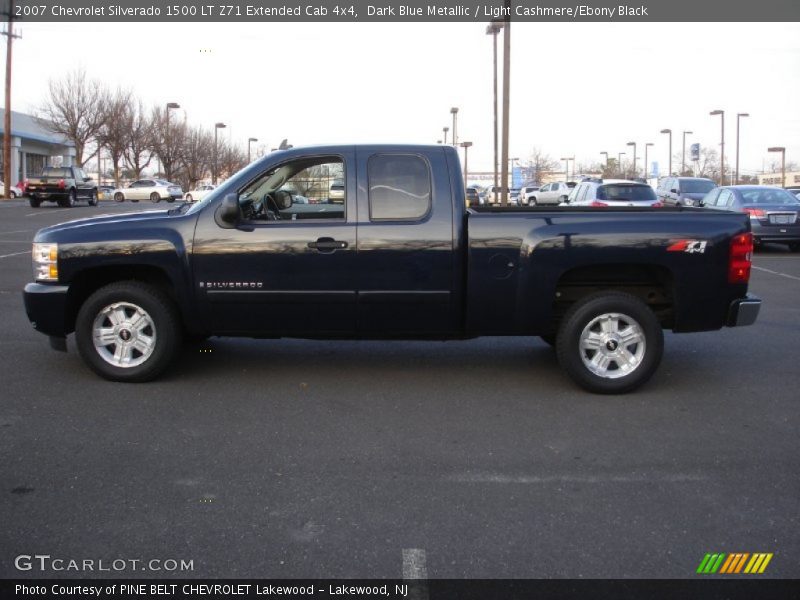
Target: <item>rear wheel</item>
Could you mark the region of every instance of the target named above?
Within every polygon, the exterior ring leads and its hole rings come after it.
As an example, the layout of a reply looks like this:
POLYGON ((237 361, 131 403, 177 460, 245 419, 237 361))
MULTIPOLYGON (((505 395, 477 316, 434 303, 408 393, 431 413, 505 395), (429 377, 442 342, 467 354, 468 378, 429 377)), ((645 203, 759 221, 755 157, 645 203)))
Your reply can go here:
POLYGON ((180 320, 173 302, 159 289, 146 283, 131 281, 124 281, 110 284, 101 288, 92 294, 80 308, 76 321, 75 336, 78 349, 86 364, 100 376, 113 381, 128 382, 142 382, 154 379, 166 368, 175 355, 180 345, 181 335, 180 320))
POLYGON ((192 202, 193 200, 193 198, 191 194, 187 194, 185 198, 185 201, 188 202, 192 202))
POLYGON ((95 206, 98 204, 96 192, 95 190, 91 190, 89 196, 87 200, 89 206, 95 206))
POLYGON ((119 192, 118 192, 114 194, 114 198, 115 202, 122 203, 125 199, 123 193, 119 192))
POLYGON ((616 292, 603 292, 588 296, 571 307, 561 323, 556 342, 558 360, 565 372, 578 384, 591 392, 605 394, 617 394, 629 392, 644 384, 653 374, 659 365, 663 352, 663 333, 659 322, 652 310, 638 298, 628 294, 616 292))
POLYGON ((537 201, 536 197, 531 197, 530 200, 530 204, 531 206, 535 206, 537 205, 537 201))
POLYGON ((40 207, 41 202, 42 201, 37 198, 31 197, 29 197, 29 203, 31 207, 36 208, 40 207))
POLYGON ((153 192, 152 194, 151 192, 150 198, 151 202, 156 203, 157 203, 161 200, 160 196, 157 192, 153 192))
POLYGON ((800 242, 793 242, 789 244, 789 249, 793 252, 800 252, 800 242))

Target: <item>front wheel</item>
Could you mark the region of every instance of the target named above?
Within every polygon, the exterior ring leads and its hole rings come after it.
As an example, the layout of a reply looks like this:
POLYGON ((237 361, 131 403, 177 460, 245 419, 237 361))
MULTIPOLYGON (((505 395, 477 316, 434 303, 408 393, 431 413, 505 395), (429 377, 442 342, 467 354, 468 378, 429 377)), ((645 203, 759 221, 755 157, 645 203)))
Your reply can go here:
POLYGON ((537 201, 536 197, 531 197, 529 203, 531 206, 535 206, 537 205, 537 201))
POLYGON ((628 294, 616 292, 601 292, 587 297, 572 306, 563 319, 556 340, 556 347, 559 363, 567 374, 579 385, 591 392, 603 394, 619 394, 629 392, 644 384, 653 374, 660 363, 663 352, 663 333, 659 322, 652 310, 638 298, 628 294))
POLYGON ((95 292, 82 304, 76 319, 75 336, 77 347, 86 364, 100 376, 113 381, 128 382, 141 382, 153 380, 168 366, 180 346, 181 336, 180 319, 174 304, 161 290, 148 284, 134 281, 123 281, 106 285, 95 292))
POLYGON ((791 252, 796 252, 794 253, 800 252, 800 242, 793 242, 789 244, 789 248, 791 252))
POLYGON ((36 208, 40 207, 41 202, 42 201, 37 198, 31 197, 29 197, 29 203, 31 207, 36 208))
POLYGON ((96 192, 95 190, 91 190, 89 196, 87 200, 89 206, 95 206, 98 204, 96 192))
POLYGON ((150 196, 150 198, 151 202, 156 203, 160 202, 161 199, 159 194, 155 192, 153 192, 150 196))
POLYGON ((114 198, 115 202, 122 203, 125 199, 123 193, 119 192, 118 192, 114 194, 114 198))

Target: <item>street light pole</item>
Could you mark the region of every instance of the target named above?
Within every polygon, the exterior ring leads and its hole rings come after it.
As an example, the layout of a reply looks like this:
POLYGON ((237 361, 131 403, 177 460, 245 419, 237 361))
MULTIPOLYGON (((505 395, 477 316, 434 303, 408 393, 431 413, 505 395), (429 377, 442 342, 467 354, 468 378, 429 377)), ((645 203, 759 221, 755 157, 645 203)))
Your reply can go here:
POLYGON ((215 185, 217 184, 218 158, 218 130, 227 126, 223 123, 219 122, 215 124, 214 151, 213 169, 212 178, 212 184, 215 185))
POLYGON ((449 127, 443 127, 444 139, 444 144, 447 144, 447 134, 449 130, 449 127))
POLYGON ((170 147, 170 138, 169 115, 171 109, 179 109, 180 105, 175 102, 168 102, 166 105, 166 128, 165 137, 166 143, 165 154, 167 159, 166 166, 166 178, 169 182, 171 179, 172 165, 170 147))
POLYGON ((689 134, 693 134, 693 132, 691 131, 683 131, 682 157, 682 167, 680 175, 684 174, 686 169, 685 164, 685 155, 686 135, 689 134))
POLYGON ((568 157, 561 157, 560 161, 561 160, 565 162, 565 182, 568 181, 569 177, 569 162, 570 158, 568 157))
POLYGON ((669 154, 668 167, 668 176, 672 174, 672 130, 664 128, 660 132, 660 133, 669 135, 669 146, 668 150, 669 154))
POLYGON ((458 146, 457 131, 457 121, 458 107, 453 107, 449 110, 453 116, 452 139, 453 146, 458 146))
POLYGON ((631 141, 627 143, 628 146, 632 146, 633 148, 633 177, 636 177, 636 169, 637 171, 636 160, 637 153, 636 146, 636 142, 631 141))
POLYGON ((648 148, 655 145, 653 144, 655 143, 646 143, 645 145, 644 168, 644 175, 645 179, 648 179, 648 148))
POLYGON ((464 184, 465 190, 468 186, 468 148, 472 146, 472 142, 466 141, 460 144, 464 149, 464 184))
POLYGON ((600 152, 601 155, 605 155, 605 168, 606 172, 608 170, 609 162, 609 157, 608 152, 604 151, 600 152))
POLYGON ((258 138, 250 137, 248 140, 248 165, 251 161, 251 143, 254 142, 258 142, 258 138))
POLYGON ((626 155, 626 153, 624 152, 619 152, 618 155, 618 166, 619 172, 622 177, 624 177, 624 174, 622 166, 622 156, 626 155))
POLYGON ((719 115, 721 116, 721 133, 720 156, 720 186, 724 186, 724 110, 717 109, 708 113, 712 116, 719 115))
POLYGON ((785 147, 770 147, 767 152, 780 152, 782 157, 781 160, 781 187, 785 189, 785 147))
MULTIPOLYGON (((508 189, 509 185, 508 176, 509 139, 510 115, 510 69, 511 29, 511 21, 507 20, 504 27, 503 52, 503 108, 502 131, 502 155, 501 159, 502 163, 501 188, 501 203, 504 207, 508 205, 508 189)), ((505 0, 505 7, 510 15, 510 0, 505 0)))
POLYGON ((749 117, 749 113, 737 113, 736 143, 736 161, 735 174, 734 185, 738 185, 740 176, 739 171, 739 151, 740 129, 740 117, 749 117))
POLYGON ((493 35, 493 86, 494 108, 494 160, 493 164, 494 184, 494 189, 497 190, 499 182, 498 181, 498 83, 497 60, 497 35, 503 27, 503 23, 493 22, 486 28, 486 35, 493 35))

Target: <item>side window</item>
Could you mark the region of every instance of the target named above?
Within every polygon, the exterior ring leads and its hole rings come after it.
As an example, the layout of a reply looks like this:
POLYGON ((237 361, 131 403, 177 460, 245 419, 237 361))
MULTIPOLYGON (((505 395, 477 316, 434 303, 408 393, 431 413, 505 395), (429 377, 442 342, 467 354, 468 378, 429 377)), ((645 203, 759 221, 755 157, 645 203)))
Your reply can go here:
POLYGON ((716 202, 716 206, 723 208, 727 207, 731 204, 733 199, 733 193, 729 190, 722 190, 719 195, 716 202))
POLYGON ((580 194, 578 198, 578 202, 581 203, 585 200, 592 186, 589 184, 582 184, 582 189, 579 194, 580 194))
POLYGON ((368 165, 370 220, 419 220, 429 213, 431 205, 431 181, 430 172, 427 162, 417 155, 377 154, 369 158, 368 165))
POLYGON ((345 220, 346 214, 344 164, 341 158, 328 156, 303 158, 279 165, 266 172, 239 192, 239 202, 243 218, 249 221, 290 221, 314 219, 337 220, 345 220))
POLYGON ((710 194, 706 196, 705 201, 705 206, 716 206, 717 197, 719 196, 720 190, 715 188, 710 194))

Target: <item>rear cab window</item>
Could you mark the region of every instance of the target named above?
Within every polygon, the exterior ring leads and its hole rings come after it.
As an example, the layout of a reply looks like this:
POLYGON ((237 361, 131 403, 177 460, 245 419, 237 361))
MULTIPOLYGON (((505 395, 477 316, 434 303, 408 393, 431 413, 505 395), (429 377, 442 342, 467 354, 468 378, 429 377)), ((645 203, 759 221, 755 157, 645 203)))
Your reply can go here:
POLYGON ((418 155, 402 154, 375 154, 369 158, 368 165, 369 205, 370 220, 375 221, 391 220, 412 221, 423 220, 431 211, 431 177, 430 168, 427 161, 418 155))

